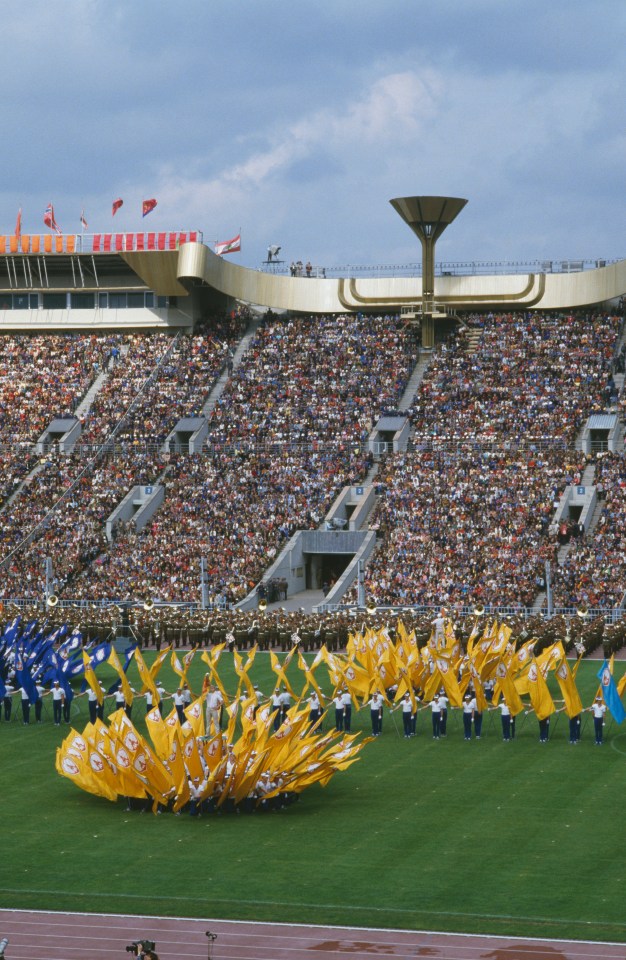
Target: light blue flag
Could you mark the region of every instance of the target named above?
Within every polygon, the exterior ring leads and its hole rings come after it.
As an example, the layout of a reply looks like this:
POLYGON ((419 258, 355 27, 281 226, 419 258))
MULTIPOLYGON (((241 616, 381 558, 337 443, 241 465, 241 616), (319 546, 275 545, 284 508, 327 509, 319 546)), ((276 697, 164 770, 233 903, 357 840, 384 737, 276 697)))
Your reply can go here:
POLYGON ((606 660, 597 675, 600 681, 605 704, 616 723, 621 724, 626 717, 626 712, 619 696, 615 682, 606 660))

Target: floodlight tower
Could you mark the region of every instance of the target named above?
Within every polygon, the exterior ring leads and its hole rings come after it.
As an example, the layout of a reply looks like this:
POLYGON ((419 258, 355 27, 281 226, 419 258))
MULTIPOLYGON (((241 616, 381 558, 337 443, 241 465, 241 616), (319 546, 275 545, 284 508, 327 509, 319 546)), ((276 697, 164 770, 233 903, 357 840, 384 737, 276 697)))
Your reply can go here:
POLYGON ((467 199, 448 197, 426 196, 416 196, 391 199, 391 204, 418 237, 422 246, 422 347, 428 349, 434 348, 434 316, 435 312, 434 291, 435 259, 435 243, 444 231, 453 221, 467 203, 467 199))

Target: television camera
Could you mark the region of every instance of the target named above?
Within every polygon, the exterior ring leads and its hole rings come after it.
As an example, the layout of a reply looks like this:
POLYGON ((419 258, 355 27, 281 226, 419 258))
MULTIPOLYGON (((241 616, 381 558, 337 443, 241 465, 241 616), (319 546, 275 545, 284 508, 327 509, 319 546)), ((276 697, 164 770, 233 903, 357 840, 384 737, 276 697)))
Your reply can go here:
POLYGON ((125 949, 127 953, 131 953, 138 958, 147 958, 147 960, 158 960, 156 952, 156 945, 154 941, 147 939, 142 939, 137 941, 133 941, 131 944, 127 945, 125 949))

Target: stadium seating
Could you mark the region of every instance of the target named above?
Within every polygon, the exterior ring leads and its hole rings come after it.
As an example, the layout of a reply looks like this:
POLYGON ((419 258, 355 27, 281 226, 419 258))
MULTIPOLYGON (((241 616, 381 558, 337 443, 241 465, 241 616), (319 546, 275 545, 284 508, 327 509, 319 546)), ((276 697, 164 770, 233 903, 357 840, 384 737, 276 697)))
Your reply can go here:
MULTIPOLYGON (((0 437, 4 468, 0 506, 28 475, 10 510, 0 511, 0 537, 4 558, 15 551, 6 570, 4 596, 41 596, 45 558, 53 555, 60 596, 96 599, 154 595, 166 601, 197 600, 200 558, 208 558, 209 589, 216 602, 231 604, 248 594, 294 530, 319 526, 342 486, 362 482, 373 463, 365 443, 381 411, 396 409, 414 363, 412 334, 397 318, 352 316, 266 318, 234 370, 210 417, 207 449, 198 455, 163 455, 163 442, 181 417, 199 416, 242 331, 238 317, 212 318, 189 338, 152 334, 3 337, 0 343, 0 437), (73 455, 62 457, 50 450, 35 471, 33 445, 53 416, 72 413, 102 371, 107 374, 82 422, 83 434, 73 455), (165 502, 144 529, 121 524, 110 544, 105 535, 106 519, 132 486, 157 482, 166 484, 165 502)), ((382 457, 376 478, 378 505, 370 521, 378 534, 378 548, 366 572, 366 590, 382 605, 491 604, 520 609, 534 605, 547 558, 555 565, 555 599, 559 606, 616 606, 626 591, 626 549, 622 544, 626 502, 626 471, 621 453, 600 458, 595 468, 603 488, 603 512, 597 527, 557 565, 558 542, 549 529, 562 490, 580 477, 589 459, 575 449, 576 435, 590 413, 602 411, 619 337, 621 317, 492 315, 468 318, 468 325, 439 345, 409 410, 414 432, 407 450, 382 457)), ((179 235, 147 234, 146 245, 166 244, 179 235)))

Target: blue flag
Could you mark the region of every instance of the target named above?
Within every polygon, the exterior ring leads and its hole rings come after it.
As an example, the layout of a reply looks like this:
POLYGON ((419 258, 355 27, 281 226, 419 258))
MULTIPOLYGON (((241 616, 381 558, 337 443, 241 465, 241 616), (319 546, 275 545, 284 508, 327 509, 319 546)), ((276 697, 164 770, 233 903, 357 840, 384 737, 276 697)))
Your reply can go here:
POLYGON ((90 663, 94 670, 102 663, 107 661, 111 651, 111 641, 106 641, 94 647, 90 654, 90 663))
POLYGON ((600 681, 605 704, 616 723, 621 724, 626 718, 626 712, 619 696, 615 682, 606 660, 597 675, 600 681))
POLYGON ((39 698, 39 694, 37 690, 36 685, 26 664, 23 657, 23 651, 16 652, 15 667, 15 673, 17 682, 26 692, 31 703, 35 703, 39 698))

